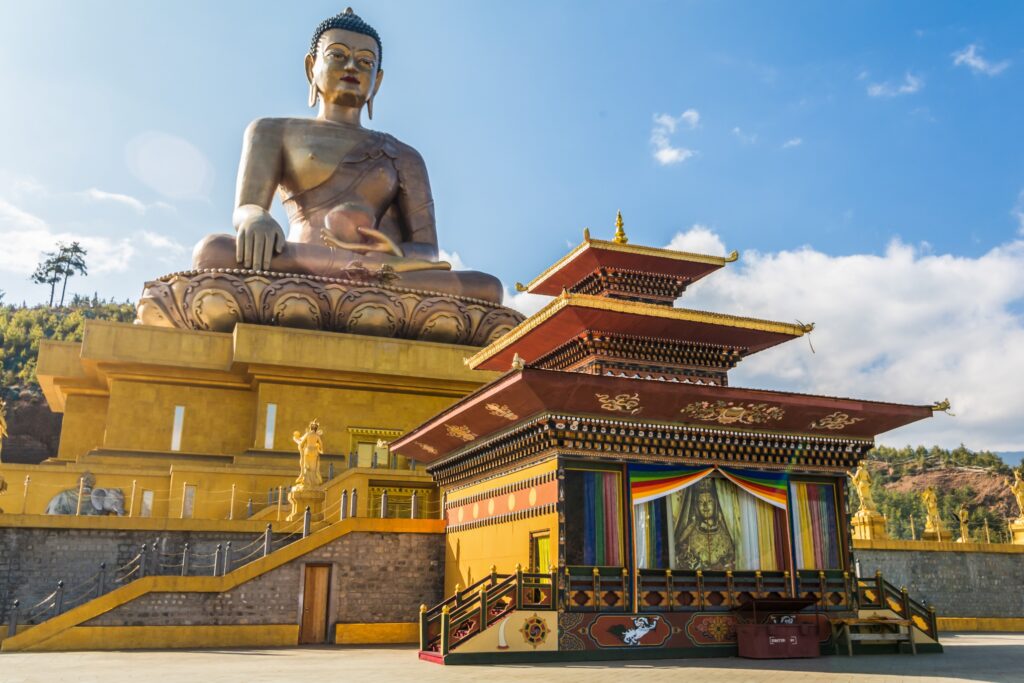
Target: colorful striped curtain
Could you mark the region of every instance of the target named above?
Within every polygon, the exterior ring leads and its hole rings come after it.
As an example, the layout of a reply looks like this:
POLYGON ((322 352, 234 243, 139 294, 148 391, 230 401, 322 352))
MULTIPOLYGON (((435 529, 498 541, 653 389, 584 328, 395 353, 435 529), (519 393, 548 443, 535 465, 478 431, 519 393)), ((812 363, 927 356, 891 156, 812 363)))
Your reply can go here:
MULTIPOLYGON (((786 568, 786 474, 734 468, 719 468, 727 478, 714 480, 715 494, 731 538, 736 548, 735 569, 780 571, 786 568)), ((641 568, 679 568, 686 549, 677 547, 676 531, 681 527, 679 518, 688 507, 686 498, 693 491, 683 491, 711 474, 716 467, 700 467, 646 465, 631 465, 629 469, 630 487, 633 498, 634 532, 637 566, 641 568)))
POLYGON ((796 558, 797 569, 841 569, 840 558, 839 534, 834 485, 826 483, 791 482, 790 486, 793 502, 792 513, 793 540, 796 558))
POLYGON ((595 566, 620 566, 624 564, 624 537, 622 525, 622 508, 620 478, 618 472, 586 471, 572 471, 571 475, 582 479, 583 514, 583 564, 595 566))
POLYGON ((642 503, 646 503, 666 496, 696 483, 713 472, 714 468, 705 466, 670 466, 637 464, 629 466, 628 471, 632 501, 634 506, 642 503))

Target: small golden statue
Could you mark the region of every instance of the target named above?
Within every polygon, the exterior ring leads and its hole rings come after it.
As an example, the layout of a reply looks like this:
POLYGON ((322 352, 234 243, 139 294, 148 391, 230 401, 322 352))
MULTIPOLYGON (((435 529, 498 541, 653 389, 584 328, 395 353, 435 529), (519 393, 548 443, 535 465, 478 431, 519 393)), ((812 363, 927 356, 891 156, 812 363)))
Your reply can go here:
POLYGON ((966 503, 962 503, 959 508, 957 514, 960 526, 960 537, 957 542, 965 543, 970 542, 969 531, 969 512, 966 503))
POLYGON ((1019 510, 1021 514, 1016 519, 1009 522, 1009 527, 1013 544, 1024 545, 1024 481, 1019 470, 1014 470, 1014 481, 1011 485, 1008 481, 1005 482, 1015 498, 1019 510))
POLYGON ((868 512, 877 512, 877 508, 871 490, 871 476, 866 464, 862 462, 857 469, 850 476, 852 482, 857 492, 860 502, 860 506, 859 511, 868 512))
POLYGON ((937 495, 934 487, 928 486, 922 494, 922 501, 925 507, 926 513, 926 521, 925 528, 922 534, 922 540, 934 540, 936 541, 949 540, 949 534, 942 521, 938 503, 937 495))
POLYGON ((315 520, 323 519, 322 509, 326 494, 323 488, 323 481, 320 471, 320 457, 324 452, 323 433, 318 422, 315 418, 309 425, 305 433, 293 432, 293 438, 298 448, 300 459, 300 473, 287 496, 292 509, 286 520, 291 521, 300 519, 308 506, 315 520))
POLYGON ((309 488, 319 488, 323 482, 320 472, 319 461, 323 451, 323 433, 317 420, 313 420, 304 435, 297 431, 293 432, 293 439, 298 447, 300 458, 300 474, 296 481, 296 487, 309 488))
POLYGON ((1024 483, 1019 470, 1014 470, 1014 481, 1012 484, 1008 481, 1004 481, 1014 496, 1020 513, 1018 520, 1024 521, 1024 483))
POLYGON ((862 540, 873 540, 890 538, 886 529, 886 519, 878 510, 871 491, 872 478, 869 470, 865 462, 861 462, 858 468, 849 475, 860 500, 859 510, 854 514, 852 521, 854 538, 862 540))

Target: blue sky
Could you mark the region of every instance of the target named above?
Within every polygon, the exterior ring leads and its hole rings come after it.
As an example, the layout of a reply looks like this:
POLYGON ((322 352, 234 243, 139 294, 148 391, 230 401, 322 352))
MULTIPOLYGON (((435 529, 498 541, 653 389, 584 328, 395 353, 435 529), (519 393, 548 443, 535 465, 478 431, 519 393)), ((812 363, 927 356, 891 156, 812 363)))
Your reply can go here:
MULTIPOLYGON (((722 283, 694 289, 694 304, 783 319, 814 319, 823 348, 767 357, 741 377, 749 384, 926 402, 959 392, 968 414, 911 437, 1009 450, 1024 450, 1023 401, 1005 375, 1024 377, 1022 284, 1015 273, 1024 263, 1024 139, 1019 130, 1024 102, 1024 4, 1017 3, 407 2, 378 0, 354 8, 383 35, 385 77, 372 124, 421 150, 432 178, 442 247, 469 267, 494 273, 507 283, 529 279, 578 241, 583 225, 610 235, 615 209, 622 209, 632 241, 689 248, 742 250, 744 257, 722 283), (1004 416, 978 412, 991 401, 1011 402, 1004 416)), ((309 116, 302 62, 315 23, 345 7, 332 2, 36 2, 4 5, 0 27, 0 237, 0 285, 9 301, 41 302, 47 293, 26 279, 40 251, 59 238, 85 240, 93 275, 70 285, 71 290, 134 299, 145 279, 188 267, 190 247, 208 232, 228 232, 242 130, 257 116, 309 116)), ((519 297, 512 302, 526 310, 537 304, 519 297)))

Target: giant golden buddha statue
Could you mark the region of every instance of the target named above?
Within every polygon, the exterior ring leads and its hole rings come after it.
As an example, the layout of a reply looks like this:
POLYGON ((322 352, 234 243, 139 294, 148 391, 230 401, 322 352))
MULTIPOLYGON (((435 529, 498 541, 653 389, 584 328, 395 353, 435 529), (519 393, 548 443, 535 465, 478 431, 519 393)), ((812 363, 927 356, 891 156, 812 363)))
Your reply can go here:
POLYGON ((254 121, 246 130, 238 174, 233 221, 236 235, 217 234, 206 237, 195 247, 192 271, 149 283, 139 307, 139 322, 225 330, 242 321, 483 344, 518 321, 519 315, 500 307, 503 291, 500 282, 490 274, 454 270, 439 259, 432 194, 424 161, 417 151, 389 135, 362 127, 362 110, 372 119, 373 101, 383 81, 382 44, 378 32, 350 9, 319 24, 304 62, 311 107, 318 107, 316 118, 267 118, 254 121), (432 301, 433 322, 408 320, 426 295, 440 295, 461 305, 463 315, 437 320, 438 302, 432 301), (373 286, 378 306, 367 311, 351 293, 353 285, 373 286), (289 215, 290 237, 269 212, 276 191, 289 215), (238 283, 229 280, 264 281, 239 297, 238 283), (473 314, 466 305, 482 305, 486 310, 473 314), (421 297, 396 301, 412 290, 421 297), (267 304, 266 295, 284 300, 267 304))

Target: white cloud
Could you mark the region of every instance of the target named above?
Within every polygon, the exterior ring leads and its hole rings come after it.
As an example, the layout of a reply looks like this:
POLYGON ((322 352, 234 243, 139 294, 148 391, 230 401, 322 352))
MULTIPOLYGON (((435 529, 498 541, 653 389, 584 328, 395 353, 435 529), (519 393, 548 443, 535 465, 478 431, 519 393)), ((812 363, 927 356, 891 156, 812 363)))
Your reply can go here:
POLYGON ((42 253, 53 250, 58 242, 78 242, 88 251, 87 262, 91 274, 125 271, 136 249, 128 238, 116 239, 67 231, 54 231, 46 221, 0 198, 0 243, 5 246, 0 252, 0 271, 26 276, 34 270, 42 253))
POLYGON ((528 316, 535 313, 552 300, 552 297, 520 292, 515 291, 509 287, 505 287, 503 305, 518 311, 528 316))
POLYGON ((694 224, 690 229, 684 232, 678 232, 673 238, 666 248, 681 251, 702 254, 721 256, 726 254, 726 248, 719 236, 706 226, 701 224, 694 224))
POLYGON ((206 199, 213 180, 213 167, 199 149, 184 139, 161 132, 147 132, 135 138, 128 143, 125 150, 127 167, 138 179, 162 195, 174 199, 206 199))
POLYGON ((662 165, 670 165, 680 163, 694 156, 696 151, 686 148, 672 145, 670 137, 675 133, 680 123, 684 123, 692 130, 699 126, 700 116, 698 111, 694 109, 688 109, 677 117, 666 114, 655 114, 650 140, 653 148, 654 158, 662 165))
MULTIPOLYGON (((880 437, 879 442, 897 445, 927 443, 953 446, 963 442, 976 449, 1024 450, 1024 394, 1017 386, 1024 375, 1024 320, 1018 310, 1024 298, 1024 240, 1015 240, 976 258, 937 254, 894 241, 883 255, 832 256, 809 247, 772 253, 747 252, 738 262, 694 284, 680 302, 684 306, 770 319, 817 323, 811 337, 816 353, 811 353, 808 343, 800 339, 749 357, 732 374, 733 385, 920 404, 950 397, 956 418, 941 415, 880 437)), ((700 246, 707 252, 718 237, 700 225, 673 238, 672 245, 700 246)))
POLYGON ((1002 72, 1010 66, 1010 60, 1005 60, 995 63, 990 62, 978 54, 979 48, 977 44, 969 44, 968 46, 952 54, 954 66, 967 66, 973 73, 986 75, 991 77, 997 75, 1002 72))
POLYGON ((110 202, 128 207, 140 214, 146 212, 146 205, 140 200, 129 195, 104 191, 95 188, 91 188, 79 194, 87 199, 97 202, 110 202))
POLYGON ((451 264, 453 270, 469 270, 458 252, 449 252, 443 249, 439 249, 438 261, 446 261, 451 264))
POLYGON ((803 139, 799 137, 795 137, 789 139, 782 144, 782 149, 787 149, 797 147, 803 144, 803 139))
POLYGON ((872 97, 894 97, 919 92, 924 86, 924 81, 922 77, 907 72, 902 83, 895 84, 887 82, 869 84, 867 88, 867 94, 872 97))
POLYGON ((758 135, 755 132, 750 134, 744 133, 740 127, 734 127, 732 130, 733 135, 743 144, 751 144, 756 143, 758 135))

